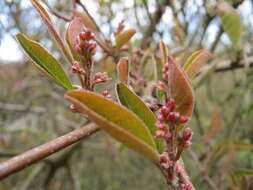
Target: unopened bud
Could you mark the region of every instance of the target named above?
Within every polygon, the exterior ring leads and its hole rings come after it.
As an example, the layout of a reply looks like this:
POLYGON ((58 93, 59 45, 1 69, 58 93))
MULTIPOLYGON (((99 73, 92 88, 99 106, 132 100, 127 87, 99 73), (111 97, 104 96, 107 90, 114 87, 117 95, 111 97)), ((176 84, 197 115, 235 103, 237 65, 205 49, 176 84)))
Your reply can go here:
POLYGON ((172 122, 173 122, 177 121, 180 116, 178 112, 170 112, 168 115, 168 120, 172 122))
POLYGON ((78 109, 76 105, 75 104, 71 104, 70 107, 70 108, 73 113, 77 113, 78 111, 78 109))
POLYGON ((154 138, 163 138, 165 134, 165 132, 161 130, 158 130, 156 131, 154 136, 156 137, 154 138))
POLYGON ((182 124, 183 124, 189 121, 190 118, 187 116, 180 116, 178 122, 182 124))

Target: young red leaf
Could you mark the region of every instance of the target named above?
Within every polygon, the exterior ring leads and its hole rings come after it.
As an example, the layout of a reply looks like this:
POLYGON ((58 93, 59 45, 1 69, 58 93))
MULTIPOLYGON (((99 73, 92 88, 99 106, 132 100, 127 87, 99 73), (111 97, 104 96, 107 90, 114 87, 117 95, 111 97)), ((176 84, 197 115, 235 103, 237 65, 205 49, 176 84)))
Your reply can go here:
POLYGON ((168 94, 175 100, 177 106, 176 107, 176 111, 180 113, 180 115, 189 116, 189 118, 192 114, 194 106, 194 95, 192 87, 189 79, 187 75, 183 70, 180 65, 177 64, 173 58, 169 56, 168 59, 169 68, 168 71, 168 86, 169 90, 168 94))

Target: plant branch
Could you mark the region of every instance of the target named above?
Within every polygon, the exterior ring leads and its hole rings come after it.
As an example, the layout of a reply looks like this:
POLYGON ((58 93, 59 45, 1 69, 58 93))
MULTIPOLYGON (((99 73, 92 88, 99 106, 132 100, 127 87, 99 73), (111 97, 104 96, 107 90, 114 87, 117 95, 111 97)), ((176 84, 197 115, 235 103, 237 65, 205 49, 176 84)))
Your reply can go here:
POLYGON ((54 153, 59 151, 79 141, 84 138, 89 136, 99 130, 99 127, 94 124, 89 124, 85 126, 77 129, 71 132, 59 137, 44 144, 27 151, 19 155, 12 158, 1 163, 0 164, 0 180, 5 178, 12 174, 21 170, 49 156, 54 153))

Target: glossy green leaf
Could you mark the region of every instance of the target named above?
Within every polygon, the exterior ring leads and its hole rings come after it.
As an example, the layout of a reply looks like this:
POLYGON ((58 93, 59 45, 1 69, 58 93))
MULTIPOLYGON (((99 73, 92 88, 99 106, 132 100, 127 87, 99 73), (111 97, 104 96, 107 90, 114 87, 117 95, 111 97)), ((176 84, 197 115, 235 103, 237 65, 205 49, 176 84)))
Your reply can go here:
POLYGON ((194 77, 199 71, 202 65, 210 59, 211 55, 208 51, 204 50, 199 50, 192 54, 187 60, 183 68, 184 70, 187 74, 190 79, 193 79, 194 77))
POLYGON ((236 45, 238 42, 240 38, 242 31, 242 21, 239 14, 231 5, 224 1, 220 1, 222 2, 218 3, 218 9, 224 31, 227 33, 233 44, 234 45, 236 45))
POLYGON ((71 82, 58 62, 52 55, 39 44, 36 42, 27 38, 24 34, 17 34, 16 36, 19 42, 25 51, 32 60, 39 70, 41 71, 56 82, 56 83, 60 85, 66 89, 71 89, 73 88, 71 82))
MULTIPOLYGON (((123 105, 132 111, 145 123, 149 130, 153 136, 157 128, 155 124, 157 121, 156 117, 154 114, 142 100, 131 90, 124 84, 123 83, 119 83, 116 88, 117 90, 117 92, 118 98, 122 105, 123 105)), ((160 140, 155 140, 158 151, 160 152, 162 151, 161 144, 160 140)))
POLYGON ((136 32, 136 30, 134 29, 130 29, 128 30, 127 30, 119 34, 115 37, 116 43, 116 48, 120 48, 121 47, 129 41, 133 36, 136 32))
POLYGON ((134 113, 128 110, 120 105, 97 94, 93 92, 82 90, 74 90, 69 92, 64 96, 77 106, 79 111, 87 115, 89 119, 98 125, 116 139, 128 147, 143 155, 150 160, 155 163, 159 163, 159 156, 155 144, 151 135, 148 129, 142 120, 137 117, 134 113))
POLYGON ((175 101, 177 106, 176 107, 176 111, 180 113, 182 115, 189 116, 189 118, 192 114, 195 100, 194 99, 194 95, 191 83, 186 73, 185 73, 180 65, 176 63, 176 61, 170 56, 168 56, 168 63, 169 67, 168 72, 168 92, 169 96, 173 98, 175 101))

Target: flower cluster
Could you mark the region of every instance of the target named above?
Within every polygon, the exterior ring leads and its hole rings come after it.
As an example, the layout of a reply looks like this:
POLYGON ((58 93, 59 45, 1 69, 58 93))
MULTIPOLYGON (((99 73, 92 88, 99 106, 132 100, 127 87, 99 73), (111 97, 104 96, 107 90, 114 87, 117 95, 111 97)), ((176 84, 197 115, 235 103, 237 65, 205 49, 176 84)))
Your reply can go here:
POLYGON ((71 72, 74 73, 78 73, 82 75, 85 75, 86 73, 81 63, 77 61, 74 61, 74 62, 71 68, 71 72))
POLYGON ((92 83, 94 84, 92 85, 99 83, 105 82, 109 80, 108 74, 106 72, 100 73, 102 72, 97 72, 93 78, 92 83))
POLYGON ((115 31, 114 30, 114 34, 115 36, 122 32, 122 31, 125 27, 125 22, 124 24, 125 20, 124 19, 120 21, 115 31))
POLYGON ((172 122, 176 124, 182 124, 186 123, 189 119, 190 118, 186 116, 182 116, 177 112, 175 112, 175 108, 176 108, 174 100, 169 100, 166 104, 165 106, 164 106, 159 110, 160 114, 158 116, 158 120, 161 122, 168 122, 168 123, 172 122))
POLYGON ((96 49, 97 43, 94 41, 96 37, 94 33, 89 29, 85 29, 84 31, 80 33, 77 37, 77 44, 75 48, 76 52, 81 56, 85 55, 85 56, 89 57, 94 55, 96 51, 96 49))

